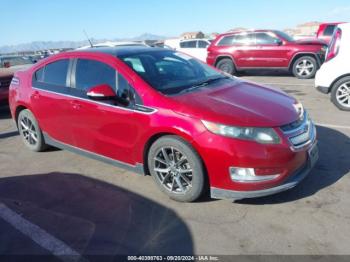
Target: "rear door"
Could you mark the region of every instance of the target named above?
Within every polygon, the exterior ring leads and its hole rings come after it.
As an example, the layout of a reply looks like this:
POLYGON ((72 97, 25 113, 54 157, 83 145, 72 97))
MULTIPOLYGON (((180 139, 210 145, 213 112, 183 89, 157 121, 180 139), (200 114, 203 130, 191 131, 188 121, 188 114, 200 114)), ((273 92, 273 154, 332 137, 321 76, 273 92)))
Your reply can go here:
POLYGON ((234 57, 235 63, 238 68, 243 68, 256 67, 255 60, 254 62, 255 53, 257 49, 255 42, 254 34, 244 32, 246 33, 241 33, 233 35, 231 40, 232 42, 232 52, 234 57))
POLYGON ((40 68, 33 74, 32 85, 34 91, 30 98, 33 112, 40 124, 41 129, 52 138, 61 142, 69 144, 72 142, 70 134, 71 132, 69 120, 69 116, 71 105, 71 100, 69 96, 70 92, 70 80, 69 73, 71 66, 71 60, 67 59, 62 59, 53 62, 45 66, 40 68))

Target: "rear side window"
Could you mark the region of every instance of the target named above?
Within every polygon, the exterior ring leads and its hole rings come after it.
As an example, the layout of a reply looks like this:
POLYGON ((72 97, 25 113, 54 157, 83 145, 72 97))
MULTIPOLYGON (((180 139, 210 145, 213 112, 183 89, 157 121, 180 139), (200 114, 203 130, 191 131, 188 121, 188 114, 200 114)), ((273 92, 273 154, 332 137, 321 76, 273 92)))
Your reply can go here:
POLYGON ((326 36, 332 36, 334 32, 334 30, 336 26, 334 25, 328 25, 325 30, 323 35, 326 36))
POLYGON ((183 48, 196 48, 196 42, 198 41, 186 41, 184 42, 180 42, 180 47, 183 48))
POLYGON ((231 46, 233 43, 234 35, 230 35, 232 36, 226 36, 221 39, 217 45, 220 46, 231 46))
POLYGON ((204 41, 200 40, 202 41, 198 41, 198 48, 207 48, 209 44, 208 42, 204 41))
POLYGON ((43 82, 59 86, 66 86, 67 75, 69 63, 69 62, 68 58, 64 60, 60 60, 56 62, 54 62, 45 66, 44 73, 44 78, 43 82))
POLYGON ((107 84, 116 90, 116 70, 108 65, 104 63, 98 61, 86 59, 77 59, 76 69, 75 88, 82 90, 87 90, 92 87, 103 84, 107 84))
POLYGON ((60 60, 46 65, 35 72, 33 76, 33 82, 37 82, 54 85, 59 86, 67 86, 67 76, 69 64, 69 60, 67 59, 63 59, 65 60, 60 60))
POLYGON ((256 33, 255 35, 256 39, 256 43, 258 44, 267 45, 271 45, 276 44, 278 39, 275 37, 266 33, 256 33))
POLYGON ((226 36, 224 37, 219 41, 218 46, 224 46, 241 45, 248 45, 255 44, 255 38, 253 34, 234 34, 236 35, 226 36))

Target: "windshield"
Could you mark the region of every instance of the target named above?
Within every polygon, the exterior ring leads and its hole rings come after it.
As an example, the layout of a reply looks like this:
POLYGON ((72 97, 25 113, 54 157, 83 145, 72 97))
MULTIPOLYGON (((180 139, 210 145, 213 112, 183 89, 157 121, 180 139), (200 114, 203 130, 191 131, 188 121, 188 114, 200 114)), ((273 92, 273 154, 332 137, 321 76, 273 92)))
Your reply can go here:
POLYGON ((209 84, 215 81, 222 81, 220 80, 229 78, 223 74, 213 69, 209 66, 185 54, 169 50, 161 50, 159 51, 149 51, 140 53, 136 53, 118 56, 125 63, 154 88, 166 95, 173 95, 186 92, 186 90, 190 91, 205 86, 209 86, 209 84))
POLYGON ((284 32, 280 31, 274 31, 275 33, 289 42, 294 42, 295 40, 293 37, 284 32))

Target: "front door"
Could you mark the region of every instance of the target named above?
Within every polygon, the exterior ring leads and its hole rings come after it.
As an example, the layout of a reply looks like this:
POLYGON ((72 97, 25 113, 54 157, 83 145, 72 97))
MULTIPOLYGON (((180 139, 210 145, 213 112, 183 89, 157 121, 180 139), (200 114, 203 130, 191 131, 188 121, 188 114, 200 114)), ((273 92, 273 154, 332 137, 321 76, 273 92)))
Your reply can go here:
POLYGON ((115 68, 101 61, 86 59, 77 59, 74 66, 73 73, 73 77, 72 94, 75 98, 71 116, 73 140, 73 145, 81 149, 100 155, 127 163, 133 164, 133 153, 138 135, 140 129, 140 122, 135 119, 135 112, 128 107, 130 106, 114 101, 98 101, 90 99, 87 95, 87 91, 92 87, 103 84, 107 84, 115 90, 117 96, 124 96, 126 89, 130 87, 128 83, 122 75, 117 72, 115 68))
POLYGON ((289 63, 288 56, 289 49, 282 40, 272 33, 268 32, 259 32, 255 34, 257 49, 255 53, 254 59, 256 67, 279 68, 288 67, 288 61, 289 63))

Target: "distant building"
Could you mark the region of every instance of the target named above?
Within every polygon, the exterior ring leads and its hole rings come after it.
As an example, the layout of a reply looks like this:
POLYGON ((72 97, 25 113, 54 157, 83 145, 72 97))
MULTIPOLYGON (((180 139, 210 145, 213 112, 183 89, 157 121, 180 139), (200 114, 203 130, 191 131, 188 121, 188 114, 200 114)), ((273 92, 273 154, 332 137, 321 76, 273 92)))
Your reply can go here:
POLYGON ((238 27, 231 29, 227 32, 231 32, 244 31, 249 30, 247 28, 241 27, 238 27))
POLYGON ((314 37, 316 34, 320 24, 322 24, 319 22, 309 22, 302 24, 298 25, 294 28, 285 29, 284 31, 289 34, 296 37, 300 36, 309 37, 314 37))
POLYGON ((181 38, 184 39, 193 39, 204 38, 205 36, 203 32, 199 31, 195 32, 186 32, 181 35, 181 38))

